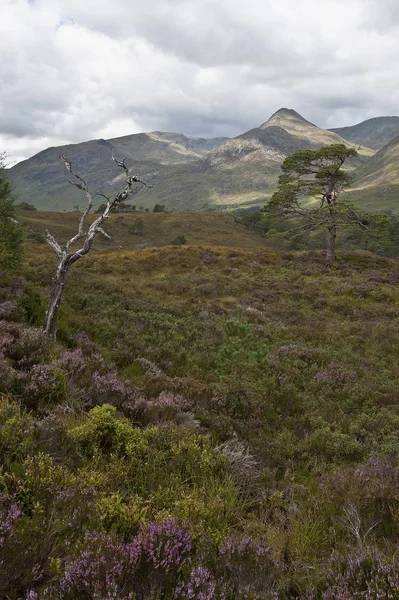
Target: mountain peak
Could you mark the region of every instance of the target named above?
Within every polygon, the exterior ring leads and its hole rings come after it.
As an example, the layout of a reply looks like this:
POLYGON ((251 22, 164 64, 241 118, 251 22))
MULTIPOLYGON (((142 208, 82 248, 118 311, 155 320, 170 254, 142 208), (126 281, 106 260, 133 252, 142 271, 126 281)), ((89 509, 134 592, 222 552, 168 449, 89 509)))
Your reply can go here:
POLYGON ((308 121, 297 112, 295 110, 283 107, 277 111, 264 123, 260 126, 261 130, 271 126, 279 126, 283 128, 289 124, 300 123, 304 125, 315 127, 317 127, 308 121))
POLYGON ((287 107, 282 107, 274 113, 273 114, 270 118, 271 119, 276 116, 286 116, 288 115, 294 118, 306 121, 300 114, 293 109, 285 108, 287 107))
MULTIPOLYGON (((268 120, 260 126, 260 130, 268 130, 277 127, 281 129, 300 140, 299 147, 301 147, 301 144, 309 143, 315 148, 332 144, 345 143, 345 141, 335 133, 320 128, 307 120, 294 110, 283 107, 276 112, 268 120)), ((306 147, 304 144, 302 147, 306 147)))

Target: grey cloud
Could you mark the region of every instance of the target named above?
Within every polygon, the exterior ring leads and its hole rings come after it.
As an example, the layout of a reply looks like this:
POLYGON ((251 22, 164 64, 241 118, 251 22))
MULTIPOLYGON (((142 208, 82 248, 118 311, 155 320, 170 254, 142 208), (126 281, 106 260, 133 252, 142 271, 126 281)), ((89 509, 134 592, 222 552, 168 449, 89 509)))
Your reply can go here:
POLYGON ((376 30, 382 32, 399 28, 399 5, 397 0, 380 0, 376 3, 375 0, 363 0, 362 5, 362 14, 361 23, 363 27, 369 30, 376 30))
MULTIPOLYGON (((293 58, 300 57, 310 49, 317 50, 319 59, 323 57, 328 41, 322 30, 307 32, 301 24, 305 25, 304 12, 295 1, 291 0, 279 4, 270 0, 248 0, 247 2, 206 0, 199 2, 183 0, 154 0, 147 5, 140 0, 133 0, 128 5, 122 0, 117 0, 104 12, 94 10, 93 0, 82 4, 76 1, 69 3, 71 11, 75 14, 88 26, 95 24, 101 31, 110 36, 123 37, 133 34, 143 38, 164 52, 171 53, 183 59, 203 66, 239 64, 262 65, 268 63, 287 66, 293 58), (285 28, 288 16, 293 14, 293 28, 285 28)), ((311 4, 310 0, 305 0, 304 4, 311 4)))
POLYGON ((29 5, 23 0, 2 0, 2 18, 0 22, 0 53, 7 58, 0 63, 0 143, 17 156, 26 156, 41 143, 49 145, 158 129, 205 136, 232 136, 259 125, 281 106, 290 106, 316 124, 331 127, 352 124, 372 116, 397 113, 399 96, 395 86, 399 76, 396 33, 391 28, 393 19, 398 19, 398 6, 388 0, 381 0, 377 6, 372 0, 245 0, 151 0, 112 0, 37 0, 29 5))

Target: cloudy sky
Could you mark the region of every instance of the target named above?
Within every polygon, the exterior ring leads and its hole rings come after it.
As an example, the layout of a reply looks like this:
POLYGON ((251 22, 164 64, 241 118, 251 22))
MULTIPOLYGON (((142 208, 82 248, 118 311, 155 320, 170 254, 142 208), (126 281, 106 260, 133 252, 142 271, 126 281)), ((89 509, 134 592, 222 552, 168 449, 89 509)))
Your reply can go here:
POLYGON ((350 125, 374 116, 399 114, 399 3, 394 0, 178 0, 0 0, 0 151, 5 150, 13 162, 26 158, 49 146, 152 130, 176 131, 195 136, 233 136, 260 124, 281 106, 295 109, 308 119, 323 127, 350 125))

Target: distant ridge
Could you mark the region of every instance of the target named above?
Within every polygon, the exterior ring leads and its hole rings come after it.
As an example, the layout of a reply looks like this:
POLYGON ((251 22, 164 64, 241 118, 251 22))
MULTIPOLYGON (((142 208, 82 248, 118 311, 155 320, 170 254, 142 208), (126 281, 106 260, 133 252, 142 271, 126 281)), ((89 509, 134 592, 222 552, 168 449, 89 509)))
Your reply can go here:
POLYGON ((384 116, 370 119, 353 126, 330 129, 331 132, 334 132, 350 142, 357 143, 376 150, 380 149, 390 141, 399 135, 399 116, 384 116))

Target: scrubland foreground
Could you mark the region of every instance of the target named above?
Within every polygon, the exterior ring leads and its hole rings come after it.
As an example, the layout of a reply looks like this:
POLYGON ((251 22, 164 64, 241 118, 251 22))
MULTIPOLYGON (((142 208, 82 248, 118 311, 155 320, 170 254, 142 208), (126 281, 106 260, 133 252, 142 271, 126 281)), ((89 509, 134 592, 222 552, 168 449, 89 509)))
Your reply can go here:
POLYGON ((291 598, 335 600, 399 598, 397 554, 399 531, 399 304, 399 262, 360 252, 341 254, 334 266, 326 270, 323 252, 277 253, 262 248, 174 247, 92 253, 77 265, 67 284, 56 346, 47 340, 42 331, 46 294, 55 265, 49 248, 32 243, 23 275, 3 277, 0 290, 0 575, 0 598, 9 600, 102 599, 282 600, 291 598))

